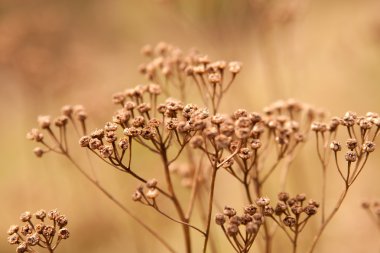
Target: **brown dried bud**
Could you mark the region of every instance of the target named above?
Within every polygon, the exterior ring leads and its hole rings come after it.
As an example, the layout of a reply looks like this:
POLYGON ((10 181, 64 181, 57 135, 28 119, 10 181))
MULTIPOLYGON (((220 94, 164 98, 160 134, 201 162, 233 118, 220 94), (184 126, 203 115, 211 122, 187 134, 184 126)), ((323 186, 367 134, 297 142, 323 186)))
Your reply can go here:
POLYGON ((230 237, 234 237, 238 234, 239 230, 238 226, 235 224, 229 224, 227 227, 227 233, 230 237))
POLYGON ((301 194, 297 194, 296 196, 296 200, 300 202, 303 202, 306 198, 306 194, 302 193, 301 194))
POLYGON ((215 137, 215 144, 216 144, 218 148, 223 149, 228 148, 231 142, 231 137, 229 137, 223 134, 220 134, 215 137))
POLYGON ((24 234, 22 235, 26 236, 30 234, 32 234, 33 230, 32 226, 29 224, 25 224, 25 225, 21 227, 21 232, 20 230, 21 234, 24 234))
POLYGON ((142 199, 142 195, 143 196, 141 191, 137 190, 132 194, 132 200, 135 201, 139 201, 142 199))
POLYGON ((49 225, 47 226, 45 226, 42 231, 42 233, 45 237, 49 239, 50 238, 54 236, 56 231, 54 227, 49 225))
POLYGON ((130 128, 125 128, 124 131, 123 131, 126 136, 135 137, 141 134, 141 129, 134 127, 128 127, 130 128))
POLYGON ((220 213, 217 213, 215 217, 215 221, 217 225, 224 225, 225 221, 226 221, 224 215, 220 213))
POLYGON ((241 217, 239 216, 234 215, 236 216, 231 217, 229 221, 231 223, 229 224, 234 224, 238 226, 241 224, 241 217))
POLYGON ((58 226, 61 228, 67 225, 68 224, 68 220, 66 216, 64 215, 58 215, 60 216, 56 217, 55 221, 56 221, 58 226))
POLYGON ((126 98, 126 94, 123 92, 119 92, 112 95, 112 102, 115 104, 123 104, 126 98))
POLYGON ((37 142, 41 142, 42 141, 44 137, 43 135, 38 129, 34 128, 35 129, 31 129, 26 135, 26 138, 30 140, 33 140, 37 142))
POLYGON ((246 233, 249 234, 255 234, 257 233, 259 228, 258 227, 257 225, 252 222, 250 222, 246 224, 246 233))
POLYGON ((53 210, 48 211, 47 216, 50 220, 55 220, 60 214, 57 209, 53 209, 53 210))
POLYGON ((14 244, 19 244, 20 242, 20 236, 17 234, 15 233, 13 234, 7 238, 8 243, 13 245, 14 244))
POLYGON ((213 72, 215 73, 210 73, 208 76, 208 81, 212 84, 218 84, 220 83, 222 78, 220 73, 218 72, 213 72))
POLYGON ((352 112, 349 111, 348 113, 347 111, 342 120, 342 124, 345 126, 353 126, 355 123, 355 121, 357 117, 356 113, 352 112))
POLYGON ((250 158, 251 157, 253 153, 251 149, 247 148, 241 148, 239 153, 238 154, 241 159, 246 160, 250 158))
POLYGON ((73 107, 70 105, 66 105, 62 107, 61 110, 62 114, 70 118, 72 115, 73 111, 73 107))
POLYGON ((220 114, 217 114, 211 117, 211 123, 218 125, 219 125, 225 122, 226 118, 225 116, 220 114))
POLYGON ((363 152, 370 153, 374 151, 376 146, 374 142, 370 141, 366 141, 362 146, 362 148, 363 152))
POLYGON ((191 139, 190 144, 190 146, 193 148, 201 148, 203 146, 204 142, 202 136, 195 136, 191 139))
POLYGON ((38 234, 42 234, 42 232, 45 226, 45 224, 41 223, 37 223, 34 228, 35 228, 35 230, 38 234))
POLYGON ((146 194, 146 197, 151 199, 155 199, 159 194, 159 191, 155 188, 151 188, 151 190, 150 188, 146 194))
POLYGON ((58 233, 58 237, 64 239, 68 239, 70 235, 69 230, 66 228, 61 228, 58 233))
POLYGON ((98 139, 94 138, 91 138, 89 142, 89 147, 93 150, 95 150, 101 147, 102 146, 102 142, 98 139))
POLYGON ((8 235, 11 235, 18 232, 19 230, 19 226, 17 225, 11 225, 7 232, 8 235))
POLYGON ((283 221, 284 225, 290 227, 294 227, 296 223, 296 219, 290 216, 288 216, 284 218, 283 221))
POLYGON ((234 74, 236 74, 240 72, 241 71, 242 63, 240 62, 232 61, 234 62, 229 62, 228 67, 230 72, 234 74))
POLYGON ((107 133, 106 131, 105 139, 108 143, 112 143, 116 141, 117 139, 116 133, 113 131, 108 131, 107 133))
POLYGON ((128 149, 129 145, 129 140, 127 138, 123 138, 119 141, 118 146, 123 150, 124 150, 128 149))
POLYGON ((118 125, 112 122, 108 122, 105 124, 105 128, 104 126, 105 131, 109 132, 110 131, 116 131, 118 127, 118 125))
POLYGON ((231 218, 231 217, 236 215, 236 210, 234 208, 227 206, 225 206, 223 212, 223 214, 230 218, 231 218))
POLYGON ((256 213, 252 216, 254 221, 253 222, 258 225, 261 225, 264 221, 264 216, 260 213, 256 213))
POLYGON ((39 147, 37 147, 33 149, 34 154, 38 157, 42 157, 44 153, 43 149, 39 147))
POLYGON ((257 206, 262 207, 269 205, 270 201, 270 199, 266 197, 261 197, 257 199, 256 202, 257 206))
POLYGON ((251 142, 251 148, 255 150, 260 148, 262 144, 261 143, 260 139, 253 139, 251 142))
POLYGON ((274 212, 276 215, 280 215, 284 213, 287 207, 285 203, 279 202, 278 204, 277 202, 276 208, 275 206, 274 212))
POLYGON ((257 207, 252 204, 248 205, 244 207, 244 212, 245 214, 254 215, 256 213, 257 209, 257 207))
POLYGON ((38 119, 37 120, 39 125, 42 129, 46 129, 50 127, 51 123, 51 119, 50 116, 49 116, 43 115, 45 116, 38 116, 38 119))
POLYGON ((355 149, 357 147, 357 143, 358 143, 356 139, 348 139, 346 142, 347 148, 351 150, 355 149))
POLYGON ((32 216, 30 212, 28 211, 25 212, 20 215, 20 220, 23 222, 27 222, 31 220, 32 216))
POLYGON ((36 233, 35 233, 32 235, 27 237, 26 240, 27 244, 31 246, 33 246, 37 245, 40 240, 40 236, 36 233))
POLYGON ((79 140, 79 145, 82 147, 88 147, 89 144, 91 140, 91 137, 89 136, 82 136, 79 140))
POLYGON ((158 182, 157 179, 153 178, 149 180, 148 180, 146 184, 147 187, 150 188, 156 188, 158 182))
POLYGON ((90 135, 93 139, 94 138, 101 140, 104 136, 104 130, 102 129, 98 129, 94 130, 93 133, 92 131, 90 135))
POLYGON ((335 152, 341 151, 341 144, 337 141, 332 141, 329 146, 331 150, 333 150, 335 152))
POLYGON ((57 117, 54 121, 55 126, 59 127, 63 127, 63 126, 67 125, 68 121, 68 117, 64 115, 57 117))
POLYGON ((142 116, 138 116, 134 118, 133 118, 131 122, 132 126, 135 127, 143 127, 145 124, 145 118, 142 116))
POLYGON ((317 212, 317 207, 314 205, 309 205, 311 204, 307 205, 304 209, 304 212, 308 215, 310 216, 316 214, 317 212))
POLYGON ((357 160, 357 156, 355 152, 351 151, 347 151, 345 155, 345 157, 346 161, 351 162, 355 162, 357 160))
POLYGON ((16 253, 23 253, 28 252, 28 246, 26 242, 21 242, 16 249, 16 253))
POLYGON ((101 156, 104 158, 109 158, 113 153, 113 148, 112 146, 104 145, 100 147, 99 146, 99 151, 101 156))
POLYGON ((46 211, 42 209, 34 213, 34 216, 38 219, 42 220, 43 221, 45 219, 46 215, 46 211))

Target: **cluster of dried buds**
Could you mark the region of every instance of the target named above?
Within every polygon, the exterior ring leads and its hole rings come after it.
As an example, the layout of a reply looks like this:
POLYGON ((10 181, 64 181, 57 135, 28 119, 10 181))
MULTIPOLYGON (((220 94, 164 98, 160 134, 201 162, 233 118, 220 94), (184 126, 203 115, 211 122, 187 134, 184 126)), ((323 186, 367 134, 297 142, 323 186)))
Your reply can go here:
POLYGON ((366 201, 362 203, 362 208, 367 211, 369 215, 375 224, 378 228, 380 231, 380 201, 376 201, 368 202, 370 201, 366 201))
MULTIPOLYGON (((378 114, 370 112, 363 116, 357 116, 357 114, 353 112, 347 112, 342 118, 334 117, 329 124, 314 122, 311 127, 312 130, 316 132, 317 138, 320 136, 325 140, 325 146, 330 139, 335 139, 338 128, 340 126, 346 129, 349 137, 346 141, 346 146, 347 150, 344 155, 344 158, 347 163, 347 169, 344 171, 339 164, 338 153, 342 150, 342 146, 340 142, 336 140, 332 140, 329 144, 329 148, 334 152, 336 166, 340 175, 348 188, 356 179, 362 170, 368 158, 369 154, 375 150, 375 140, 379 133, 380 125, 380 119, 378 114)), ((321 159, 326 161, 326 151, 322 156, 319 150, 321 159)))
POLYGON ((249 177, 246 177, 253 168, 254 173, 249 174, 256 178, 255 179, 258 184, 263 183, 273 171, 269 170, 259 178, 259 173, 263 172, 264 166, 261 162, 271 153, 266 149, 270 146, 276 146, 275 152, 277 152, 275 159, 278 161, 293 153, 295 149, 304 139, 307 132, 304 126, 318 115, 307 105, 291 100, 286 101, 280 101, 266 108, 264 114, 252 113, 242 109, 237 110, 230 116, 218 114, 211 117, 210 121, 207 127, 193 138, 190 143, 193 148, 198 148, 208 154, 214 153, 214 160, 218 161, 220 167, 224 168, 241 182, 246 184, 249 177), (260 152, 260 147, 264 147, 264 151, 260 152), (227 152, 223 159, 223 152, 227 152), (244 175, 239 177, 239 173, 244 175))
POLYGON ((155 201, 159 194, 159 190, 157 188, 158 181, 157 180, 153 178, 153 179, 148 180, 146 184, 145 183, 146 188, 146 192, 144 192, 144 186, 142 185, 139 186, 132 195, 132 200, 135 201, 139 201, 147 205, 153 205, 155 201))
POLYGON ((288 227, 291 231, 295 233, 299 233, 302 231, 310 217, 316 214, 318 210, 319 204, 313 200, 309 200, 306 204, 306 194, 298 194, 294 197, 290 198, 288 193, 284 192, 278 193, 278 199, 279 201, 271 212, 270 216, 277 221, 276 222, 282 226, 288 227))
POLYGON ((39 116, 37 120, 40 128, 34 128, 29 131, 26 135, 27 139, 34 141, 43 146, 41 147, 36 147, 33 151, 37 157, 42 157, 44 153, 52 151, 59 153, 63 153, 67 152, 67 125, 71 122, 76 130, 78 121, 84 133, 86 131, 85 122, 87 118, 87 113, 82 105, 77 105, 73 106, 67 105, 62 107, 61 111, 62 113, 61 115, 52 120, 50 116, 45 115, 43 116, 39 116), (46 141, 46 134, 51 140, 46 141), (56 129, 52 127, 54 125, 56 129))
POLYGON ((37 252, 34 247, 39 247, 47 250, 53 253, 62 240, 68 239, 70 234, 67 228, 68 220, 65 215, 61 215, 56 209, 48 212, 44 210, 40 210, 32 215, 29 211, 25 212, 20 215, 20 220, 26 224, 21 226, 15 225, 10 226, 8 233, 8 242, 13 245, 17 245, 16 251, 17 253, 32 252, 37 252), (49 220, 52 221, 52 225, 45 224, 45 220, 49 220), (33 217, 37 220, 37 223, 32 221, 33 217))
POLYGON ((98 129, 87 135, 80 138, 79 143, 82 147, 87 147, 94 151, 98 151, 98 155, 106 159, 110 159, 113 164, 120 165, 127 149, 132 145, 132 141, 137 142, 155 153, 160 153, 169 148, 174 139, 181 148, 186 145, 196 131, 203 129, 206 125, 206 118, 208 118, 208 111, 204 108, 199 108, 193 104, 183 105, 181 101, 170 98, 164 102, 152 108, 151 103, 156 103, 156 97, 159 93, 159 86, 150 83, 150 85, 138 86, 133 89, 129 89, 114 96, 114 102, 123 106, 123 108, 117 111, 112 121, 105 124, 104 128, 98 129), (120 127, 124 135, 119 139, 117 132, 120 127), (151 102, 144 102, 149 99, 151 102))
MULTIPOLYGON (((211 101, 211 106, 215 112, 219 105, 223 95, 229 88, 233 82, 236 76, 240 71, 242 66, 241 62, 211 61, 207 55, 200 54, 195 49, 186 54, 176 47, 163 42, 161 42, 154 47, 147 45, 142 48, 142 53, 151 59, 148 63, 140 65, 139 69, 140 73, 144 74, 149 80, 161 84, 170 84, 180 89, 183 97, 184 95, 187 82, 186 78, 191 78, 196 85, 206 105, 211 101), (227 71, 231 74, 227 82, 225 76, 227 71)), ((166 93, 168 87, 164 87, 166 93)))
POLYGON ((216 224, 220 226, 228 239, 229 242, 236 252, 248 252, 252 245, 255 239, 259 232, 260 228, 264 222, 264 217, 269 208, 270 200, 263 197, 256 200, 256 204, 251 204, 244 207, 244 212, 242 215, 238 215, 235 209, 231 207, 226 206, 223 211, 223 213, 216 213, 215 220, 216 224))

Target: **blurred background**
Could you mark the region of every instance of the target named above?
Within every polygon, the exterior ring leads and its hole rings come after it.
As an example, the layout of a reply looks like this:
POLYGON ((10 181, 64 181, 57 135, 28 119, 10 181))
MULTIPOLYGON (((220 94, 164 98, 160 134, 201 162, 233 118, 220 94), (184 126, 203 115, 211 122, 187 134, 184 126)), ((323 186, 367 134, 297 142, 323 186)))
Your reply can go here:
MULTIPOLYGON (((22 211, 57 208, 68 216, 72 237, 60 246, 58 252, 165 252, 155 240, 93 187, 64 159, 53 154, 37 160, 32 152, 34 145, 25 139, 25 133, 36 124, 36 115, 45 114, 57 115, 63 104, 83 104, 88 109, 91 127, 100 126, 110 120, 115 108, 111 101, 111 94, 146 81, 137 71, 137 66, 146 60, 140 55, 140 48, 147 43, 154 44, 165 41, 187 50, 194 47, 209 55, 211 59, 239 60, 244 63, 243 70, 224 102, 223 111, 230 112, 241 107, 260 112, 262 107, 280 98, 294 98, 326 109, 330 116, 341 115, 348 110, 364 113, 368 111, 380 112, 380 2, 376 0, 338 0, 334 1, 288 0, 151 0, 129 1, 76 0, 56 1, 35 0, 30 1, 0 0, 0 125, 1 141, 0 197, 1 203, 0 228, 1 233, 0 252, 14 252, 14 248, 6 243, 6 232, 10 224, 17 223, 19 215, 22 211)), ((316 252, 380 252, 379 232, 360 206, 362 200, 380 199, 379 170, 380 155, 377 149, 362 175, 352 189, 340 212, 327 229, 316 252)), ((129 197, 138 183, 130 178, 93 161, 97 176, 106 187, 143 218, 168 238, 176 248, 181 248, 180 229, 152 211, 132 202, 129 197)), ((312 139, 299 156, 291 173, 288 188, 292 194, 306 192, 310 198, 319 199, 320 171, 312 139), (304 173, 293 173, 298 168, 304 173)), ((229 204, 238 208, 244 203, 240 190, 232 184, 227 190, 221 188, 227 181, 223 175, 217 189, 217 195, 222 205, 229 204)), ((328 196, 328 203, 334 203, 342 186, 335 171, 331 170, 329 190, 337 193, 328 196)), ((142 156, 144 161, 137 161, 135 166, 151 177, 155 156, 142 156)), ((231 252, 217 229, 219 252, 231 252)), ((289 246, 280 236, 274 252, 289 246)), ((304 241, 305 246, 317 227, 310 226, 304 241)), ((82 154, 80 163, 87 164, 86 156, 82 154)), ((268 189, 268 196, 276 196, 268 189)))

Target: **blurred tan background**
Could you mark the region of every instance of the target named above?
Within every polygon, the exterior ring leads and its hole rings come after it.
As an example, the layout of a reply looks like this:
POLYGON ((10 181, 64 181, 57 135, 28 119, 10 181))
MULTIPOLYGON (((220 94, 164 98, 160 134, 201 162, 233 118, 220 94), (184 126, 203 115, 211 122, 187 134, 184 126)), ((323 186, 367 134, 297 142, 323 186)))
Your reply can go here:
MULTIPOLYGON (((370 111, 380 112, 380 2, 376 0, 338 0, 334 1, 290 0, 191 0, 92 1, 85 0, 50 1, 36 0, 31 1, 1 0, 0 5, 0 124, 1 141, 0 196, 1 204, 0 227, 1 232, 0 252, 15 252, 6 242, 6 231, 11 224, 18 223, 19 214, 26 210, 57 208, 68 216, 72 237, 61 245, 58 252, 160 252, 161 246, 78 174, 68 162, 58 156, 49 155, 42 159, 35 158, 32 152, 34 145, 25 139, 25 133, 36 124, 36 116, 40 114, 58 114, 62 104, 83 104, 88 108, 92 128, 109 120, 115 108, 110 101, 112 93, 146 81, 138 74, 137 66, 144 61, 139 49, 145 44, 166 41, 185 49, 196 47, 213 59, 238 60, 244 63, 243 70, 222 109, 229 113, 241 106, 255 112, 276 99, 292 97, 326 109, 333 115, 342 115, 347 109, 363 113, 370 111)), ((362 200, 380 198, 379 175, 380 150, 377 150, 370 160, 365 172, 354 186, 340 213, 325 232, 317 252, 380 252, 380 234, 360 206, 362 200)), ((168 223, 165 219, 131 201, 130 195, 138 183, 127 177, 94 161, 96 172, 104 185, 154 226, 162 230, 178 249, 182 246, 177 234, 180 230, 177 226, 161 226, 168 223)), ((319 199, 320 171, 311 140, 294 165, 288 187, 291 193, 305 192, 314 199, 319 199)), ((219 187, 227 182, 222 174, 217 193, 221 200, 237 208, 245 202, 235 188, 233 183, 227 192, 219 187)), ((144 162, 136 161, 136 167, 146 168, 142 173, 150 176, 154 157, 148 155, 144 162)), ((335 170, 331 170, 330 191, 340 192, 341 186, 335 170)), ((223 239, 220 233, 220 252, 229 252, 224 245, 223 239)), ((287 242, 279 241, 275 251, 288 246, 287 242)), ((337 198, 337 194, 328 197, 331 204, 337 198)), ((305 233, 306 240, 312 236, 305 233)))

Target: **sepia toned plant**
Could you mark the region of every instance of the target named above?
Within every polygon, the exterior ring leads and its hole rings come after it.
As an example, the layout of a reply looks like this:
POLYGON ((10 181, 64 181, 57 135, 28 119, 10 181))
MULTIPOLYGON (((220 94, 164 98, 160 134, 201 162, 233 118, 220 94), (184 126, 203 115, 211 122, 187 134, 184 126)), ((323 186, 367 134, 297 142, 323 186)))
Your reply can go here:
POLYGON ((31 252, 36 253, 42 251, 53 253, 61 242, 69 238, 70 234, 69 230, 67 228, 68 220, 66 216, 61 214, 55 209, 48 211, 48 212, 42 209, 33 214, 28 211, 25 212, 20 215, 20 219, 23 223, 23 225, 11 225, 8 231, 8 242, 12 245, 17 245, 16 252, 18 253, 31 252))
POLYGON ((235 252, 242 253, 252 252, 252 247, 258 240, 263 246, 262 252, 271 253, 275 242, 276 231, 280 230, 289 240, 289 252, 296 253, 300 243, 310 245, 309 252, 313 252, 325 229, 340 208, 351 186, 362 172, 370 155, 375 151, 375 141, 379 134, 380 118, 377 113, 367 113, 364 117, 348 111, 343 117, 335 117, 325 124, 326 112, 294 99, 280 100, 256 112, 241 108, 229 113, 220 112, 220 106, 226 93, 236 80, 242 68, 241 62, 211 61, 209 57, 194 50, 184 54, 179 48, 160 42, 157 46, 144 46, 142 53, 150 60, 140 66, 139 70, 147 79, 149 83, 115 93, 111 100, 118 108, 102 126, 95 129, 88 129, 87 114, 83 106, 79 105, 63 107, 59 116, 53 120, 48 116, 38 116, 39 127, 28 132, 27 138, 39 144, 33 151, 38 158, 52 152, 66 157, 80 173, 115 204, 156 238, 168 252, 217 252, 216 238, 211 229, 213 217, 235 252), (174 249, 165 236, 158 232, 114 196, 73 157, 68 136, 79 135, 78 145, 114 170, 122 172, 134 178, 139 185, 131 195, 131 199, 181 227, 183 234, 183 249, 174 249), (305 194, 297 194, 292 198, 286 190, 289 170, 303 168, 293 168, 292 163, 303 147, 314 136, 316 143, 315 155, 319 158, 322 169, 321 201, 307 200, 305 194), (220 172, 226 172, 232 180, 238 183, 244 193, 243 214, 239 215, 234 208, 227 206, 223 209, 216 203, 216 183, 220 172), (332 159, 337 175, 343 182, 344 190, 330 213, 326 213, 326 200, 327 170, 332 159), (157 161, 155 168, 147 178, 134 166, 134 161, 141 159, 136 153, 136 147, 154 155, 157 161), (321 220, 312 242, 302 241, 300 236, 311 218, 321 220), (270 186, 278 193, 278 201, 274 207, 270 205, 267 186, 273 181, 277 183, 270 186), (186 100, 189 90, 197 92, 202 105, 197 105, 186 100), (340 143, 343 134, 347 134, 344 148, 340 143), (195 237, 204 242, 200 245, 193 243, 195 237), (180 100, 170 97, 173 93, 179 95, 180 100), (199 207, 199 213, 194 212, 195 205, 199 207), (189 195, 179 194, 185 190, 189 195))

